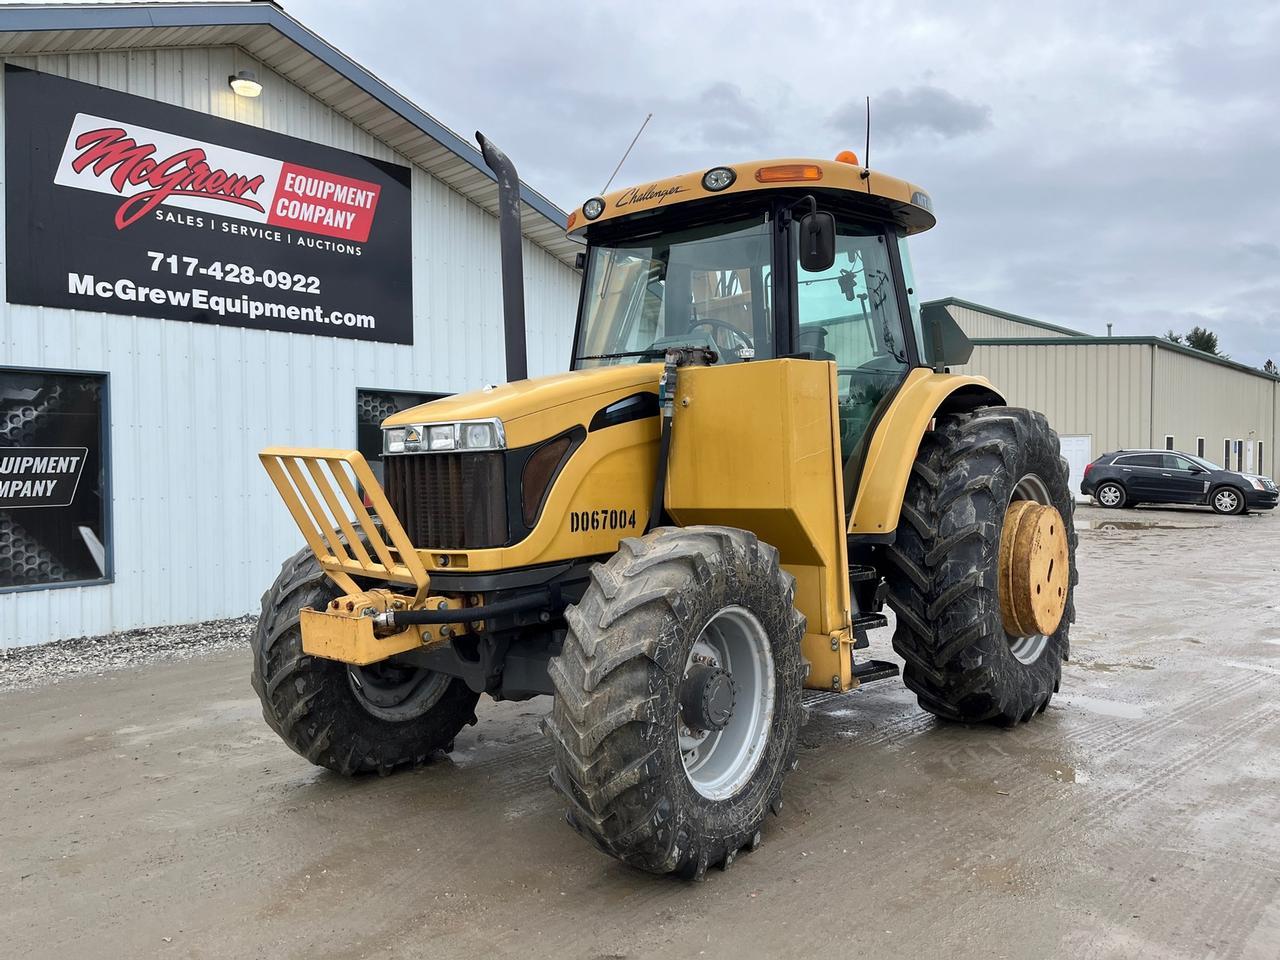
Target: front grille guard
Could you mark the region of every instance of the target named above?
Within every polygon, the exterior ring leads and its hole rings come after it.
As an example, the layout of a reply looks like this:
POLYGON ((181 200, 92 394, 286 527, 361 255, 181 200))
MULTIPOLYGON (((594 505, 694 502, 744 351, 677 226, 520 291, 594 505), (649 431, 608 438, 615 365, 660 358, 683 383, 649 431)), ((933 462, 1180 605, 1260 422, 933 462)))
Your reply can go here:
POLYGON ((430 577, 365 458, 358 451, 281 447, 271 447, 258 455, 282 499, 325 573, 349 595, 362 592, 352 577, 365 577, 412 586, 415 591, 413 607, 418 608, 427 597, 430 577), (359 492, 363 491, 371 506, 366 506, 359 492))

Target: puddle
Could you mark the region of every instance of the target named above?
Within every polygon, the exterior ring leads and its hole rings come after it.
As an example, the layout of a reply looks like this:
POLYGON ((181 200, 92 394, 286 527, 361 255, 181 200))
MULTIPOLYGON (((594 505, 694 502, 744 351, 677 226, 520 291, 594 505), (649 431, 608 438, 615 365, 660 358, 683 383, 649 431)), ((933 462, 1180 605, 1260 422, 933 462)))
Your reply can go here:
POLYGON ((1128 719, 1140 719, 1145 715, 1146 709, 1140 705, 1075 694, 1059 694, 1054 700, 1054 705, 1062 705, 1082 708, 1090 712, 1106 716, 1128 719))
POLYGON ((1098 521, 1084 520, 1076 520, 1075 525, 1076 530, 1114 531, 1125 530, 1168 529, 1197 529, 1192 525, 1177 524, 1157 521, 1129 520, 1102 520, 1098 521))

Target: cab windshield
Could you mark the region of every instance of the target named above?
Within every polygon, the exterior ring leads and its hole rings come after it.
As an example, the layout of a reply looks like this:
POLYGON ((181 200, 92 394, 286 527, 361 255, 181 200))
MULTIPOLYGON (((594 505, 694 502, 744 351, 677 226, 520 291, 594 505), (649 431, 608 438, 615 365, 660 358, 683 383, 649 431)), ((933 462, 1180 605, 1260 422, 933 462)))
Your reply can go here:
POLYGON ((761 214, 753 218, 657 234, 614 244, 590 247, 581 322, 573 365, 577 368, 661 360, 667 348, 675 346, 714 347, 721 364, 774 357, 771 234, 770 217, 761 214))

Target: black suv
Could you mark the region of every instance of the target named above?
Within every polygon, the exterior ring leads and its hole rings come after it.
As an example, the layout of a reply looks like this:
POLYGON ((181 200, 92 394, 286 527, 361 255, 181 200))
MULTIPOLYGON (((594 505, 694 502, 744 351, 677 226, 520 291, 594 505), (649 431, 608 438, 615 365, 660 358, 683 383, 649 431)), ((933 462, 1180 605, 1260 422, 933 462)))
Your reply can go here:
POLYGON ((1081 484, 1081 492, 1092 497, 1102 506, 1112 508, 1131 506, 1141 503, 1193 504, 1210 506, 1219 514, 1238 514, 1250 509, 1268 510, 1277 506, 1277 485, 1269 478, 1222 469, 1207 460, 1185 453, 1161 450, 1121 450, 1103 455, 1087 466, 1081 484))

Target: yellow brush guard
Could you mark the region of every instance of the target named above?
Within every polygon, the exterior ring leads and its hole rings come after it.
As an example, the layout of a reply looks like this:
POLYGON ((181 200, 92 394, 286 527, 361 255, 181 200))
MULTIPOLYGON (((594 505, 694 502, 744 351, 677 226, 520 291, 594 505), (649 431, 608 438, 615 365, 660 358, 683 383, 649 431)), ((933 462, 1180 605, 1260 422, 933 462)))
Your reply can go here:
MULTIPOLYGON (((303 649, 310 654, 357 664, 374 662, 400 652, 443 641, 448 632, 439 628, 412 627, 388 637, 375 637, 370 615, 403 605, 404 600, 384 590, 363 591, 352 577, 363 577, 412 587, 413 596, 406 606, 416 609, 427 605, 430 579, 427 571, 363 455, 356 451, 283 447, 271 447, 258 455, 294 520, 325 573, 347 594, 325 611, 302 611, 303 649)), ((433 606, 456 606, 458 601, 432 597, 433 606)))

